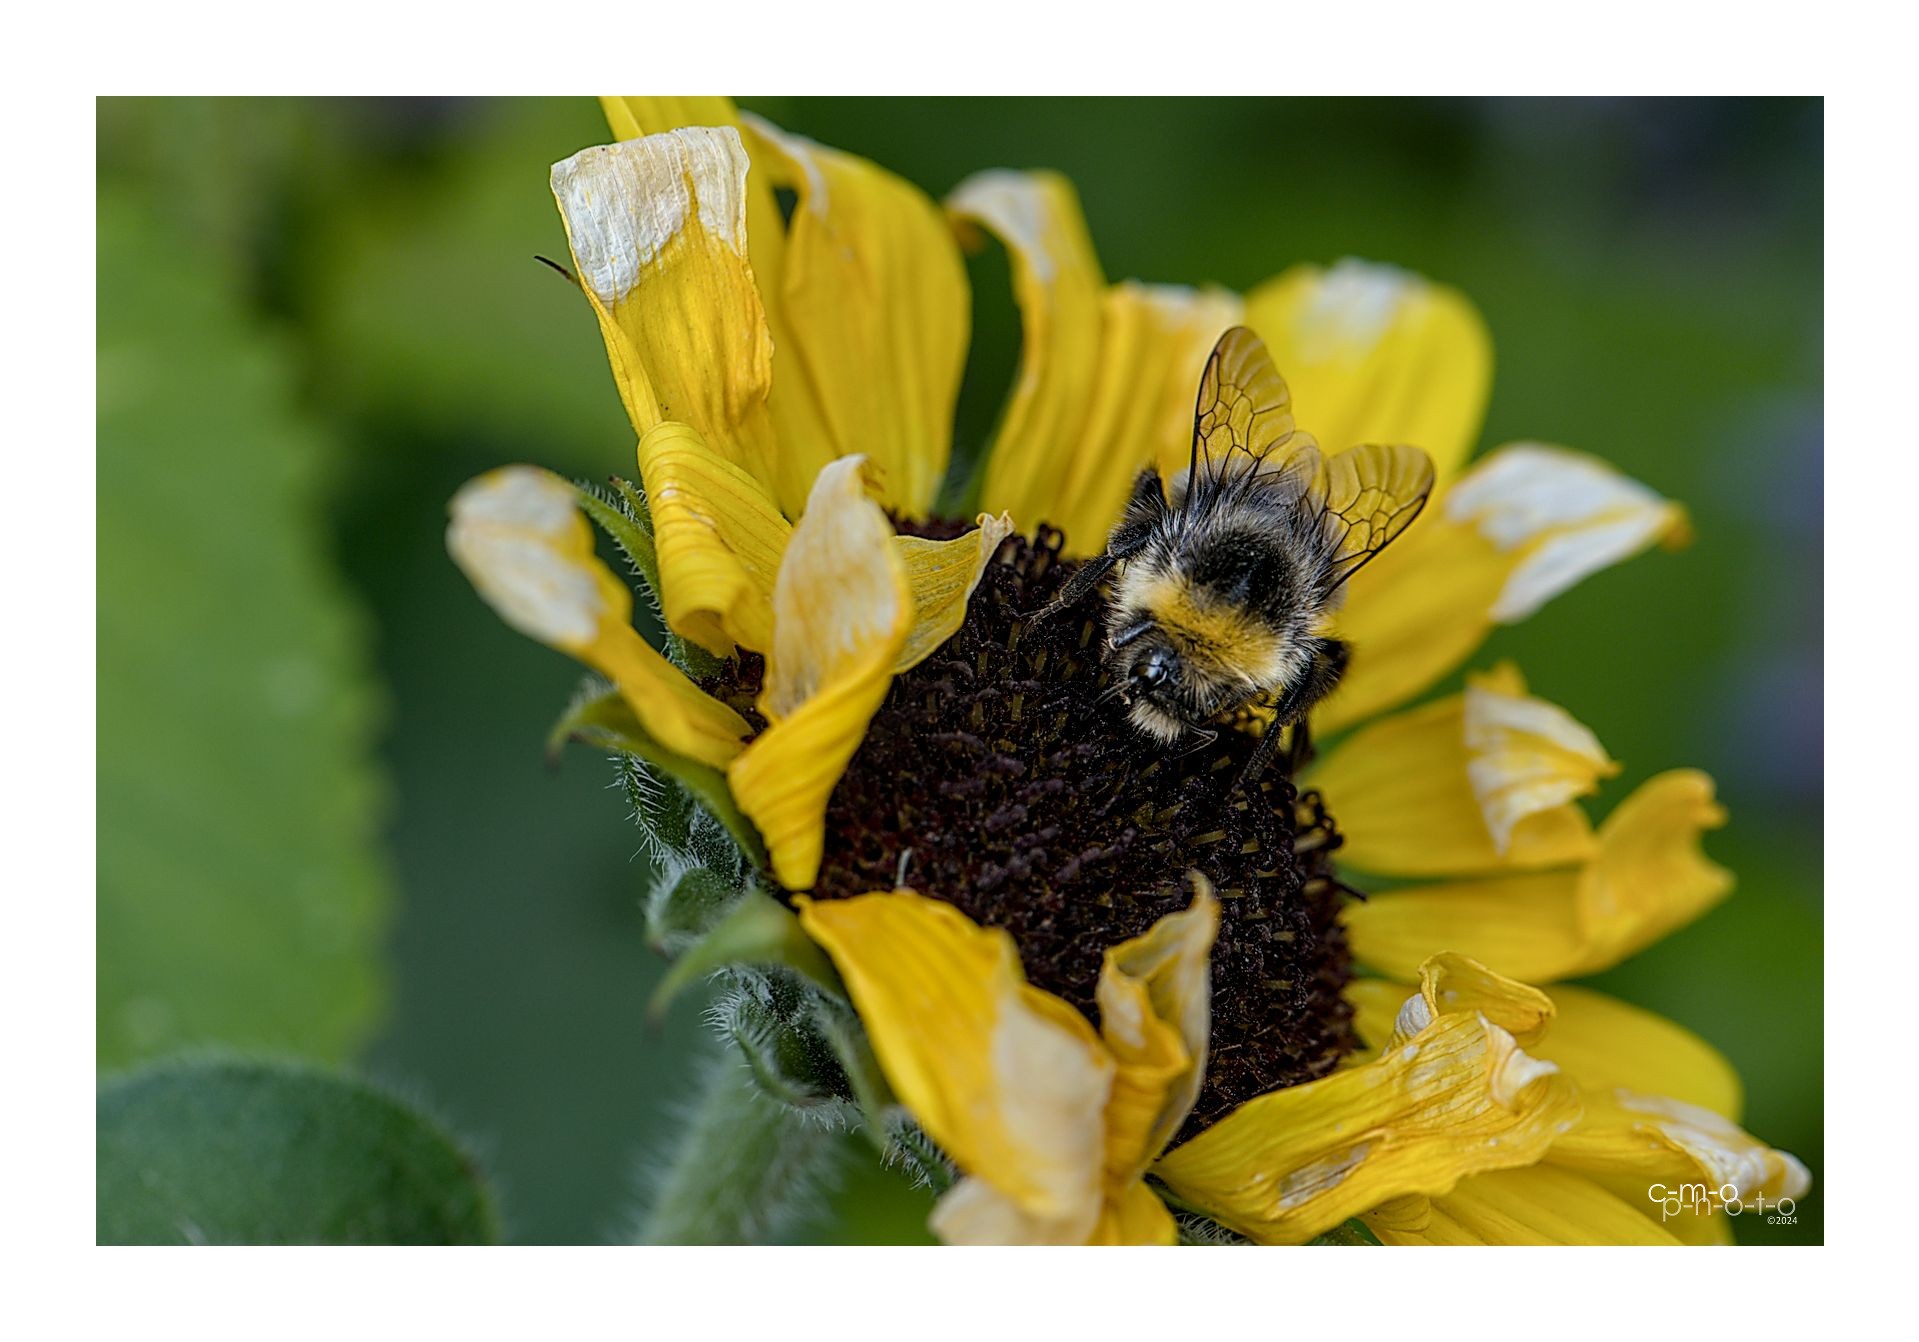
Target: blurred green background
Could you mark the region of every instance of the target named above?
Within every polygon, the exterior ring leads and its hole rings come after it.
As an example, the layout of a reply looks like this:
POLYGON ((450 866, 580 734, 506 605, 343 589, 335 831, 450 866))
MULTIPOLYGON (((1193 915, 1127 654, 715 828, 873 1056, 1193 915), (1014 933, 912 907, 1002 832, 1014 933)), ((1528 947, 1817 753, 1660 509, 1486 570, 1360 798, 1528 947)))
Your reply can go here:
MULTIPOLYGON (((532 256, 566 254, 546 166, 608 136, 593 101, 126 101, 99 103, 99 1056, 108 1070, 212 1041, 350 1064, 420 1100, 478 1147, 514 1241, 591 1243, 624 1235, 642 1181, 667 1147, 703 1047, 695 1002, 649 1032, 641 1009, 662 965, 642 944, 636 900, 646 869, 609 769, 582 750, 548 773, 539 742, 578 678, 570 662, 512 633, 480 603, 443 553, 444 501, 471 474, 516 460, 592 477, 631 467, 632 443, 587 306, 532 256)), ((1602 573, 1491 642, 1474 664, 1516 656, 1537 692, 1571 707, 1626 765, 1597 806, 1672 764, 1709 769, 1734 817, 1708 848, 1740 877, 1735 899, 1597 983, 1687 1024, 1727 1052, 1748 1083, 1747 1127, 1822 1169, 1822 107, 1817 101, 1297 101, 745 99, 785 127, 877 159, 937 195, 982 166, 1055 166, 1076 181, 1108 276, 1248 286, 1294 262, 1355 255, 1407 265, 1470 293, 1492 325, 1499 362, 1485 445, 1526 437, 1588 448, 1693 509, 1698 544, 1602 573)), ((977 332, 959 414, 962 453, 989 431, 1019 348, 1002 256, 973 260, 977 332)), ((855 1162, 818 1239, 923 1239, 923 1197, 855 1162)), ((1738 1221, 1743 1240, 1822 1241, 1818 1182, 1789 1227, 1738 1221)))

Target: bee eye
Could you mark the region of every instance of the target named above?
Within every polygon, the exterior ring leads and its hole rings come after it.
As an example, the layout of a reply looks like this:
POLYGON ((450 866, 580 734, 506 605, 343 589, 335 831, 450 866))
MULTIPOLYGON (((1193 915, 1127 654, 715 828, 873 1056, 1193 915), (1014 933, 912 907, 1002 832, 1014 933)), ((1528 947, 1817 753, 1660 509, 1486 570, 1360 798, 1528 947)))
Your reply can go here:
POLYGON ((1129 675, 1137 689, 1149 690, 1163 684, 1172 673, 1172 659, 1164 649, 1153 649, 1135 661, 1130 668, 1129 675))

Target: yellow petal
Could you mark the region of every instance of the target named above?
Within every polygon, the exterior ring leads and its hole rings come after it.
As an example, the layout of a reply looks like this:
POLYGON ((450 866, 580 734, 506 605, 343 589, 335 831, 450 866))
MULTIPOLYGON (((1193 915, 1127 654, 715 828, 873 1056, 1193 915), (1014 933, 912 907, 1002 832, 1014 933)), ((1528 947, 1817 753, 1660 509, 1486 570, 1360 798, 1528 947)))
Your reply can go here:
POLYGON ((970 596, 1002 542, 1014 530, 1010 516, 979 514, 976 530, 945 542, 910 536, 896 536, 894 543, 906 571, 915 613, 913 624, 894 671, 903 672, 927 658, 962 626, 970 596))
MULTIPOLYGON (((692 127, 727 127, 740 131, 741 119, 731 98, 707 96, 670 97, 610 96, 599 98, 614 138, 624 141, 692 127)), ((779 290, 784 248, 784 226, 771 182, 765 172, 750 172, 746 184, 746 222, 750 259, 763 290, 762 299, 770 303, 779 290)))
MULTIPOLYGON (((1561 823, 1581 834, 1580 852, 1567 852, 1562 859, 1590 854, 1582 812, 1565 804, 1596 791, 1600 780, 1620 771, 1591 731, 1560 707, 1526 694, 1523 680, 1510 664, 1503 664, 1486 675, 1471 677, 1464 698, 1464 734, 1471 787, 1498 853, 1512 861, 1525 845, 1521 835, 1546 817, 1579 816, 1561 823)), ((1530 844, 1534 859, 1544 845, 1530 844)))
POLYGON ((1583 874, 1578 891, 1578 923, 1586 949, 1576 974, 1596 973, 1632 955, 1704 913, 1732 891, 1732 874, 1703 856, 1700 834, 1725 824, 1726 812, 1715 800, 1712 778, 1697 770, 1673 770, 1648 780, 1613 811, 1600 830, 1601 855, 1583 874))
POLYGON ((1713 800, 1711 779, 1694 770, 1676 770, 1650 779, 1619 805, 1598 832, 1599 854, 1582 867, 1440 884, 1381 894, 1346 909, 1344 918, 1356 959, 1388 977, 1409 979, 1434 948, 1452 948, 1520 981, 1540 983, 1600 972, 1697 917, 1730 892, 1731 875, 1702 857, 1699 834, 1724 822, 1724 813, 1713 800))
POLYGON ((1381 894, 1347 906, 1342 915, 1357 962, 1401 982, 1415 978, 1420 964, 1438 947, 1451 947, 1523 982, 1548 982, 1572 973, 1582 953, 1575 909, 1579 870, 1560 870, 1446 883, 1381 894))
POLYGON ((1594 736, 1561 708, 1527 695, 1516 670, 1503 666, 1471 682, 1467 692, 1366 725, 1314 766, 1307 782, 1325 795, 1345 837, 1340 859, 1360 869, 1388 875, 1439 876, 1554 865, 1590 858, 1597 849, 1589 823, 1571 799, 1595 791, 1598 780, 1618 771, 1594 736))
POLYGON ((1396 1015, 1389 1050, 1415 1039, 1433 1019, 1449 1014, 1474 1013, 1512 1034, 1516 1041, 1538 1055, 1537 1046, 1555 1015, 1552 1001, 1543 991, 1500 975, 1468 957, 1444 951, 1429 958, 1420 968, 1418 993, 1403 1004, 1396 1015))
POLYGON ((1463 992, 1455 971, 1468 966, 1487 976, 1492 972, 1465 957, 1446 952, 1421 965, 1419 991, 1409 998, 1407 985, 1383 979, 1360 979, 1348 984, 1345 995, 1355 1008, 1355 1027, 1366 1044, 1376 1050, 1391 1046, 1402 1016, 1415 1001, 1435 1012, 1448 1001, 1469 1004, 1515 1034, 1532 1055, 1556 1064, 1585 1091, 1602 1094, 1618 1087, 1665 1096, 1707 1108, 1737 1122, 1743 1090, 1730 1064, 1706 1042, 1666 1018, 1585 987, 1561 984, 1548 991, 1513 986, 1512 1002, 1524 1003, 1526 994, 1545 1007, 1530 1030, 1524 1017, 1486 1009, 1482 994, 1463 992))
POLYGON ((1157 1156, 1191 1110, 1201 1088, 1210 1026, 1210 957, 1219 922, 1218 902, 1202 877, 1189 909, 1160 919, 1150 930, 1107 951, 1096 991, 1103 1040, 1119 1066, 1107 1114, 1109 1176, 1120 1188, 1131 1184, 1157 1156))
POLYGON ((1484 322, 1463 295, 1396 268, 1347 258, 1330 267, 1296 266, 1247 295, 1246 322, 1264 339, 1293 392, 1297 419, 1329 453, 1367 442, 1402 443, 1426 449, 1442 482, 1463 465, 1478 437, 1491 382, 1492 348, 1484 322))
POLYGON ((884 512, 866 494, 860 457, 836 460, 818 475, 803 516, 789 539, 775 584, 773 636, 759 703, 771 724, 732 765, 728 774, 737 802, 764 835, 776 876, 790 889, 804 889, 815 880, 823 851, 825 810, 831 793, 862 740, 866 726, 884 698, 911 627, 913 608, 905 570, 884 512))
POLYGON ((1580 1112, 1576 1094, 1565 1077, 1521 1051, 1509 1033, 1473 1012, 1439 1016, 1416 1037, 1373 1062, 1254 1099, 1162 1159, 1154 1170, 1181 1199, 1260 1242, 1299 1242, 1391 1199, 1411 1194, 1441 1195, 1469 1174, 1535 1162, 1580 1112))
POLYGON ((562 213, 581 286, 598 316, 617 384, 637 435, 669 420, 690 424, 721 455, 771 487, 776 483, 777 455, 766 403, 772 379, 772 341, 746 248, 747 155, 735 129, 694 127, 588 149, 552 167, 552 188, 562 213))
POLYGON ((1716 1205, 1758 1208, 1759 1202, 1802 1197, 1812 1182, 1803 1164, 1790 1154, 1769 1147, 1717 1113, 1673 1099, 1620 1088, 1607 1093, 1587 1093, 1583 1119, 1555 1144, 1548 1158, 1553 1163, 1609 1177, 1616 1189, 1623 1183, 1658 1204, 1655 1185, 1703 1184, 1716 1205))
POLYGON ((1083 422, 1076 434, 1055 447, 1065 457, 1065 472, 1051 497, 1037 501, 1039 513, 1065 532, 1064 554, 1078 556, 1099 553, 1121 513, 1138 473, 1156 464, 1166 479, 1187 465, 1192 436, 1195 396, 1207 359, 1219 336, 1242 319, 1239 297, 1225 290, 1124 282, 1109 287, 1103 295, 1098 367, 1083 422))
POLYGON ((1536 444, 1518 444, 1499 448, 1453 485, 1443 501, 1446 518, 1455 525, 1469 525, 1517 560, 1489 614, 1497 623, 1517 623, 1587 575, 1626 559, 1658 541, 1684 543, 1689 534, 1683 509, 1594 458, 1566 449, 1536 444))
POLYGON ((1557 1013, 1544 1040, 1530 1048, 1536 1055, 1556 1063, 1588 1093, 1604 1093, 1620 1087, 1643 1093, 1662 1095, 1715 1112, 1734 1122, 1741 1114, 1743 1090, 1736 1072, 1716 1049, 1686 1029, 1654 1013, 1588 988, 1560 983, 1549 990, 1557 1013))
POLYGON ((447 541, 450 553, 489 604, 515 629, 575 657, 611 678, 648 732, 665 747, 705 764, 721 767, 739 753, 748 726, 736 713, 709 696, 643 640, 631 624, 631 592, 594 554, 591 530, 577 510, 574 487, 550 472, 522 466, 497 469, 466 484, 453 499, 447 541))
POLYGON ((1332 733, 1414 698, 1468 659, 1491 631, 1490 609, 1497 600, 1510 568, 1509 558, 1472 527, 1447 524, 1440 504, 1431 502, 1402 536, 1348 580, 1346 601, 1335 619, 1336 632, 1352 646, 1349 665, 1336 690, 1314 711, 1312 722, 1318 732, 1332 733))
MULTIPOLYGON (((947 208, 969 246, 977 244, 979 228, 996 235, 1008 250, 1022 326, 1020 369, 988 457, 981 499, 987 510, 1010 512, 1024 524, 1051 517, 1072 461, 1061 446, 1077 440, 1098 374, 1105 284, 1073 187, 1059 174, 994 170, 969 177, 948 197, 947 208)), ((1085 553, 1100 549, 1100 541, 1080 541, 1085 553)))
POLYGON ((1109 1199, 1103 1208, 1100 1220, 1088 1242, 1095 1245, 1171 1245, 1178 1242, 1178 1227, 1171 1214, 1155 1193, 1143 1183, 1136 1180, 1126 1186, 1120 1194, 1109 1199))
POLYGON ((1589 574, 1633 555, 1656 541, 1680 544, 1688 533, 1684 510, 1591 457, 1559 448, 1522 444, 1501 448, 1473 466, 1429 505, 1406 534, 1351 579, 1336 629, 1353 645, 1352 662, 1339 688, 1315 717, 1315 725, 1330 732, 1411 698, 1460 665, 1497 623, 1515 623, 1589 574))
POLYGON ((1177 1242, 1177 1226, 1168 1210, 1153 1192, 1136 1179, 1118 1198, 1102 1205, 1096 1223, 1089 1233, 1078 1220, 1066 1221, 1035 1216, 982 1180, 969 1177, 961 1179, 935 1206, 928 1225, 944 1243, 955 1245, 1170 1245, 1177 1242))
POLYGON ((744 118, 755 164, 768 170, 773 183, 798 194, 787 239, 779 309, 783 324, 778 391, 790 375, 810 380, 825 422, 824 458, 864 453, 877 469, 880 501, 911 517, 929 510, 949 460, 954 406, 965 361, 970 321, 970 293, 960 252, 942 212, 918 188, 862 159, 787 133, 750 115, 744 118))
POLYGON ((902 1102, 971 1179, 949 1192, 934 1223, 942 1235, 963 1242, 1085 1242, 1101 1216, 1104 1151, 1102 1117, 1112 1084, 1113 1064, 1085 1021, 1063 1003, 1025 984, 1012 940, 1004 931, 982 929, 944 902, 902 891, 839 900, 796 900, 804 928, 827 952, 844 979, 887 1079, 902 1102))
POLYGON ((772 646, 774 585, 791 527, 757 479, 714 452, 691 426, 670 422, 653 427, 640 441, 638 457, 652 520, 661 574, 663 612, 670 628, 717 655, 728 656, 736 643, 761 653, 772 646))
POLYGON ((1634 1207, 1592 1181, 1569 1171, 1539 1165, 1481 1174, 1462 1181, 1450 1194, 1429 1200, 1422 1217, 1373 1213, 1363 1218, 1384 1245, 1675 1245, 1680 1242, 1634 1207))

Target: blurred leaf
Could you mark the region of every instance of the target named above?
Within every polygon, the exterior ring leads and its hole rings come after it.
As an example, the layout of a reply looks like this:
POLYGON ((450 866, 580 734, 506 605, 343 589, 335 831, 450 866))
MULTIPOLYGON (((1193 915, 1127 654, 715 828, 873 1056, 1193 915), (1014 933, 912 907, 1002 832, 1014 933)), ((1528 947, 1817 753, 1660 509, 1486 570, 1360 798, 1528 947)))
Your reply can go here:
POLYGON ((549 164, 611 137, 593 100, 579 99, 510 101, 461 117, 430 172, 411 162, 338 203, 313 257, 311 330, 328 394, 346 409, 412 426, 426 442, 525 441, 543 465, 600 479, 610 470, 634 469, 634 437, 622 409, 592 311, 580 291, 535 260, 536 253, 567 261, 565 234, 548 185, 549 164))
POLYGON ((375 837, 380 781, 368 757, 374 702, 365 680, 361 625, 327 560, 316 513, 318 476, 332 445, 299 415, 285 349, 232 298, 222 265, 189 246, 138 197, 103 186, 99 207, 98 494, 98 1050, 101 1066, 118 1065, 190 1042, 260 1045, 337 1060, 367 1036, 381 996, 377 959, 388 885, 375 837))
POLYGON ((97 1100, 97 1239, 104 1244, 359 1244, 492 1243, 499 1239, 497 1214, 472 1160, 428 1118, 359 1082, 288 1064, 209 1060, 171 1063, 102 1084, 97 1100))

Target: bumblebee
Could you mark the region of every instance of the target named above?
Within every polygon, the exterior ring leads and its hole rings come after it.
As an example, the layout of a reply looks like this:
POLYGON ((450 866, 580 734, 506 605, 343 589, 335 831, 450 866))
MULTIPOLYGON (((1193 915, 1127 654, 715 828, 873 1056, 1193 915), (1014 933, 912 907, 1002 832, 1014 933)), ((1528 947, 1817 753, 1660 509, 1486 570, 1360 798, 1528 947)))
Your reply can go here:
POLYGON ((1076 571, 1042 617, 1075 604, 1112 575, 1104 618, 1111 693, 1125 697, 1130 724, 1147 739, 1169 747, 1191 733, 1204 745, 1217 737, 1217 726, 1271 715, 1242 780, 1252 784, 1272 759, 1284 727, 1297 722, 1336 687, 1348 663, 1349 646, 1328 632, 1347 580, 1409 527, 1423 507, 1435 482, 1432 462, 1416 447, 1364 445, 1327 457, 1293 422, 1290 393, 1264 346, 1250 330, 1237 326, 1219 338, 1200 380, 1188 466, 1164 484, 1154 468, 1142 473, 1103 552, 1076 571))

